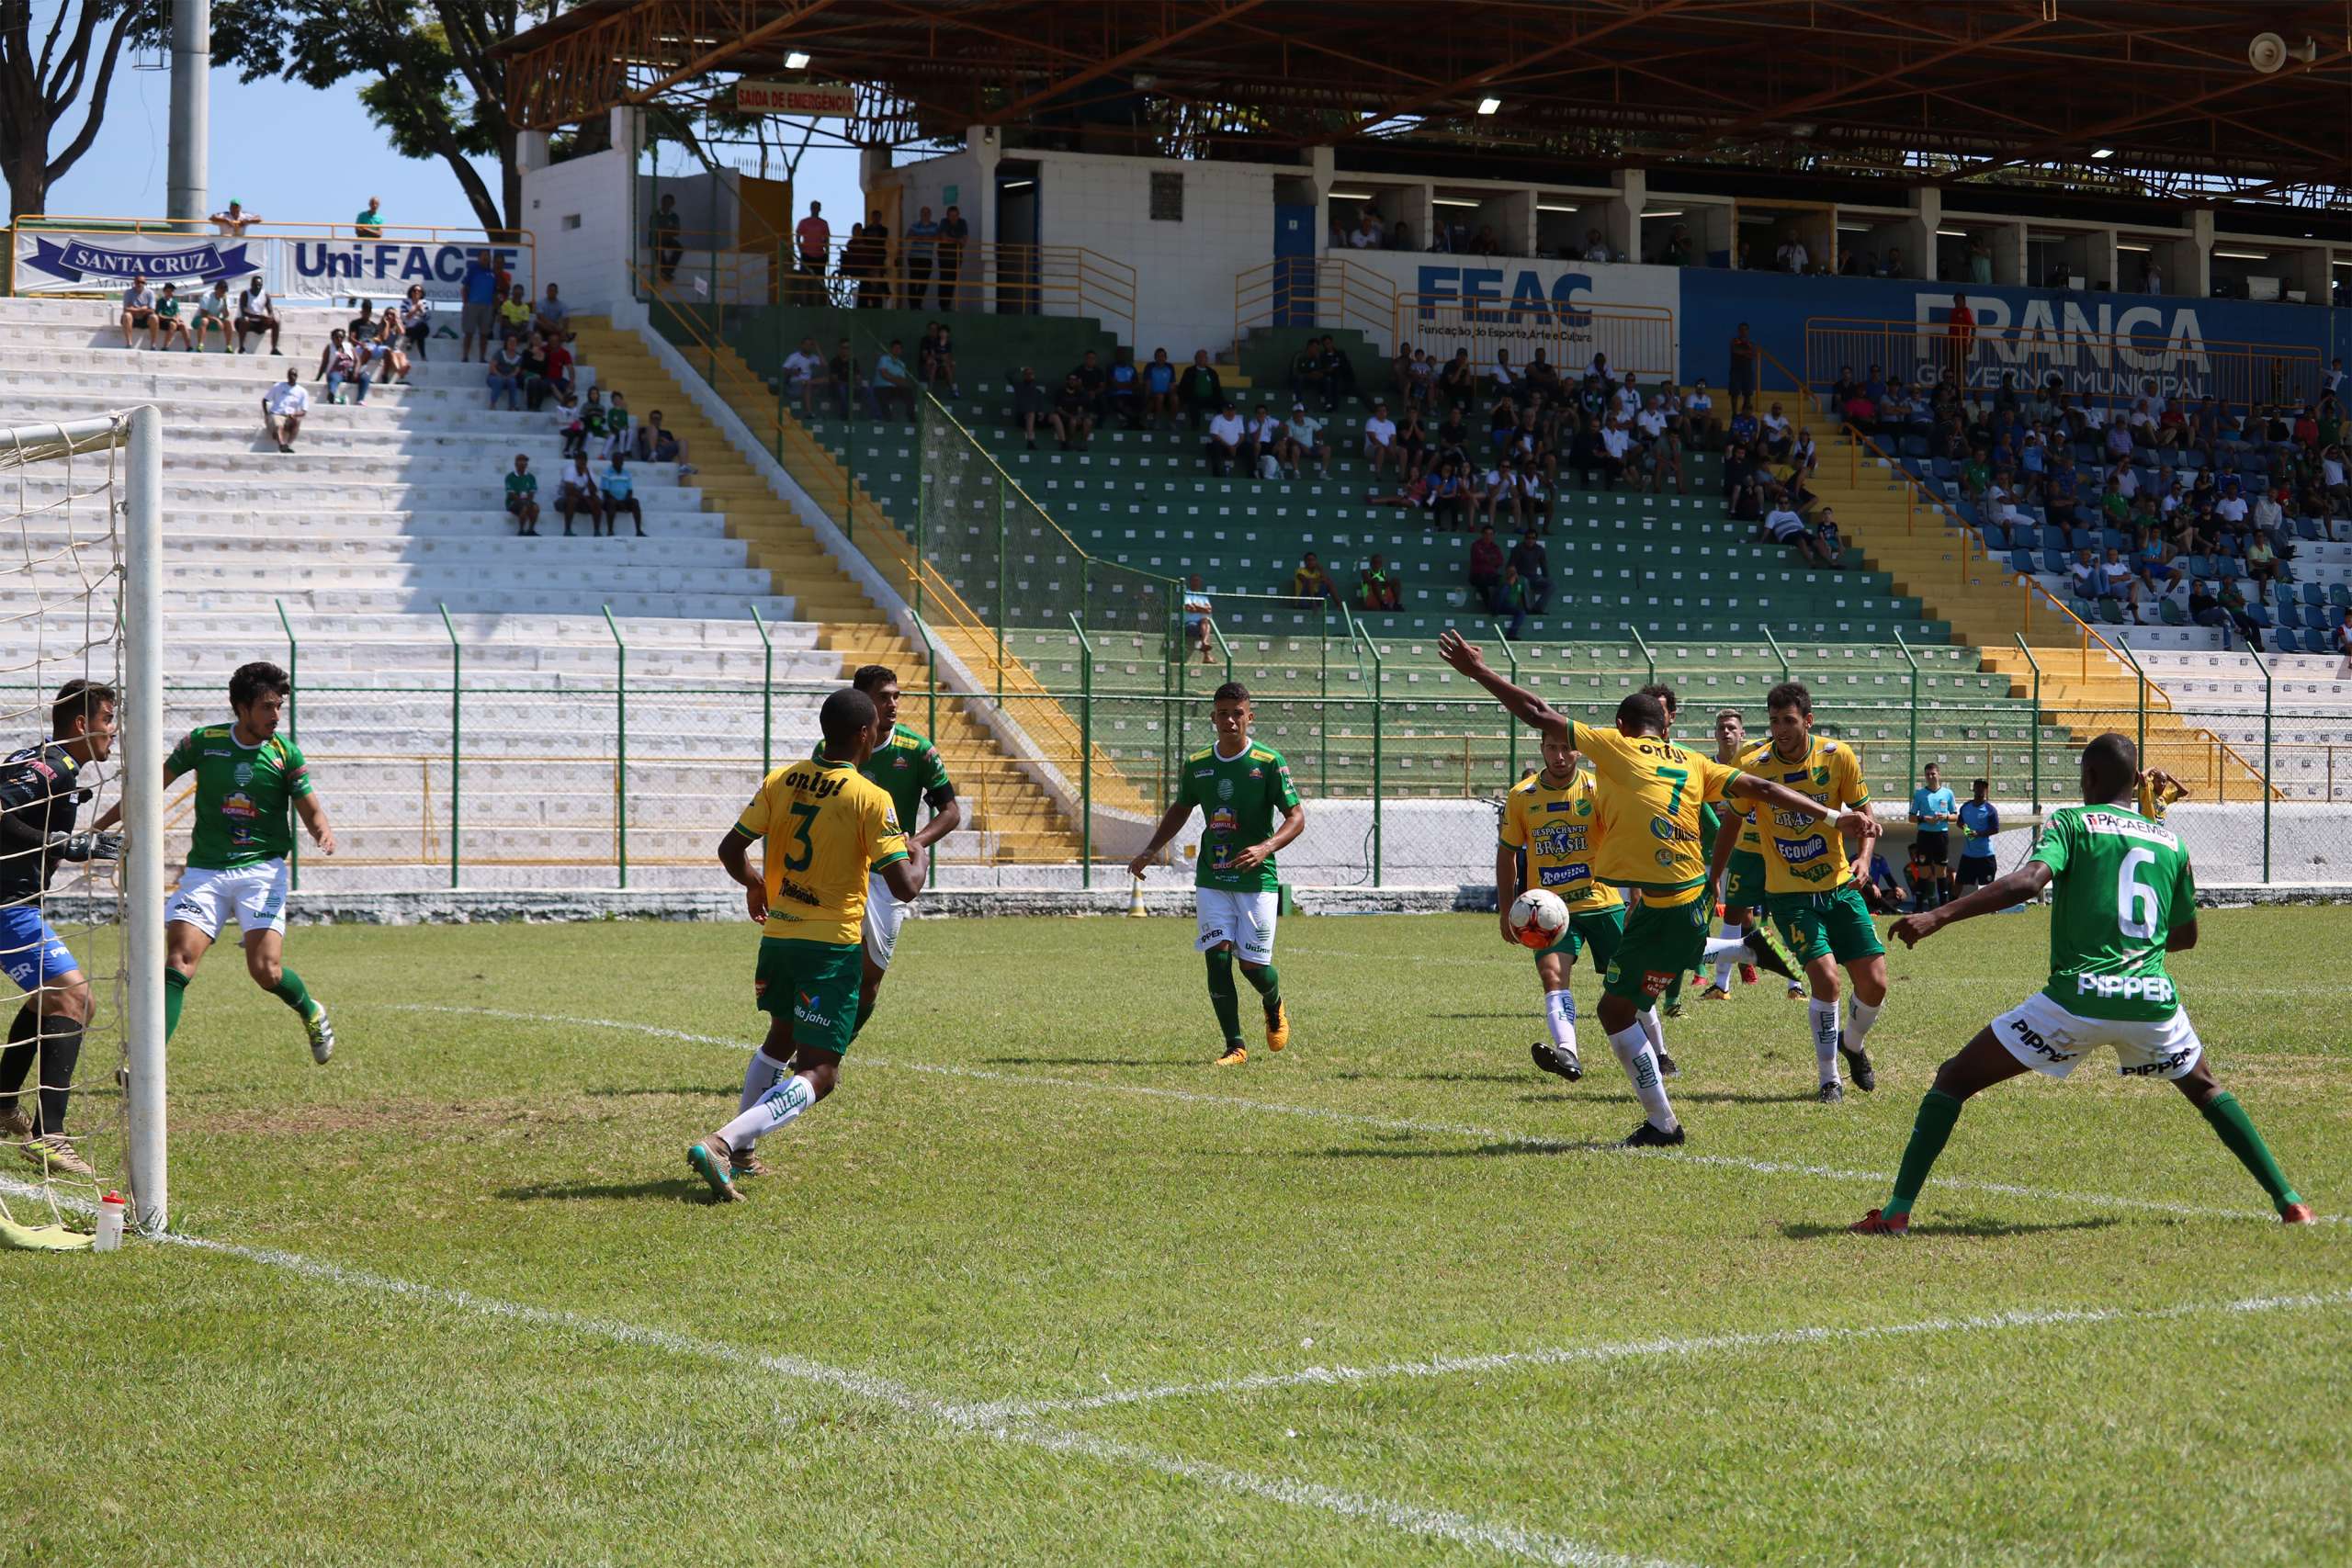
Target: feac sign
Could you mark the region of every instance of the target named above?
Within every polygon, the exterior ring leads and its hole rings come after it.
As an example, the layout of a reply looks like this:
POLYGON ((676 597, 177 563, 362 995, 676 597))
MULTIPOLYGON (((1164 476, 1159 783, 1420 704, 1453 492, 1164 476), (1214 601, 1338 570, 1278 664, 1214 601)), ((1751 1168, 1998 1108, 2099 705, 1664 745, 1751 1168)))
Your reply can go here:
POLYGON ((1523 265, 1509 272, 1498 267, 1422 265, 1418 271, 1419 316, 1424 321, 1433 320, 1441 309, 1460 310, 1471 319, 1511 323, 1545 322, 1571 328, 1589 325, 1589 316, 1573 306, 1573 295, 1592 290, 1592 276, 1583 272, 1563 272, 1546 282, 1543 269, 1523 265))
MULTIPOLYGON (((2196 397, 2205 395, 2212 368, 2197 311, 2192 306, 2176 309, 2167 323, 2165 310, 2141 303, 2118 310, 2111 300, 2088 309, 2069 300, 2028 298, 2012 323, 2009 303, 1995 297, 1972 295, 1969 303, 1976 323, 1966 380, 1972 387, 1996 388, 2005 373, 2022 383, 2059 376, 2065 390, 2080 395, 2196 397)), ((1916 318, 1925 338, 1943 339, 1951 311, 1951 293, 1916 293, 1916 318)))

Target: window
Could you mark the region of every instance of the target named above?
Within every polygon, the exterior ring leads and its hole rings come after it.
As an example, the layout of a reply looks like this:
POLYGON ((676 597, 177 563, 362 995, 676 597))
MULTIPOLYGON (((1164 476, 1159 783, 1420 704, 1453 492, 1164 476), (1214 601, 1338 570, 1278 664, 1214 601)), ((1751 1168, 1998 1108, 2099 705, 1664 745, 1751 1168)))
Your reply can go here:
POLYGON ((1155 172, 1150 175, 1149 215, 1150 220, 1182 221, 1183 215, 1183 177, 1181 171, 1155 172))

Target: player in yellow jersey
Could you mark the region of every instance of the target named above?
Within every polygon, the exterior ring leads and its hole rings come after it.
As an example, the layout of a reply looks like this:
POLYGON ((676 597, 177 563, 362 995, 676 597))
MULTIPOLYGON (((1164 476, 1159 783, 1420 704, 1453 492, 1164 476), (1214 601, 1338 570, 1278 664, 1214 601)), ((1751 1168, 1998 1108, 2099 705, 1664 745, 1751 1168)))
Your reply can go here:
POLYGON ((1488 668, 1477 648, 1449 627, 1439 639, 1439 653, 1452 668, 1482 686, 1521 720, 1591 759, 1598 780, 1600 845, 1590 865, 1593 877, 1642 895, 1606 974, 1599 1019, 1646 1113, 1625 1144, 1630 1147, 1675 1146, 1686 1142, 1638 1014, 1665 992, 1678 972, 1694 967, 1706 951, 1706 862, 1700 833, 1701 807, 1715 800, 1755 802, 1788 815, 1861 829, 1864 818, 1848 824, 1837 812, 1785 786, 1747 774, 1664 739, 1666 714, 1656 698, 1635 693, 1620 703, 1613 730, 1573 721, 1488 668))
POLYGON ((1563 737, 1546 733, 1542 743, 1544 766, 1511 790, 1505 801, 1496 856, 1496 886, 1503 941, 1515 945, 1519 941, 1510 923, 1510 908, 1521 890, 1542 888, 1558 896, 1570 910, 1570 924, 1556 942, 1534 954, 1549 1041, 1531 1047, 1536 1066, 1573 1082, 1583 1076, 1574 1032, 1577 1014, 1570 985, 1572 969, 1581 951, 1589 944, 1596 969, 1605 971, 1614 956, 1626 920, 1623 899, 1615 887, 1592 876, 1592 860, 1598 847, 1598 803, 1591 776, 1578 771, 1577 755, 1563 737))
POLYGON ((752 1145, 759 1137, 794 1120, 832 1090, 855 1026, 862 975, 863 925, 869 874, 877 874, 894 897, 910 904, 922 889, 888 794, 859 773, 877 740, 877 710, 867 694, 848 687, 829 694, 820 711, 822 755, 773 771, 718 847, 718 859, 745 891, 749 916, 764 923, 754 982, 756 1004, 771 1020, 766 1039, 748 1066, 740 1115, 688 1150, 688 1163, 721 1201, 741 1199, 736 1178, 750 1171, 752 1145), (746 850, 754 840, 763 840, 762 871, 750 869, 746 850))
POLYGON ((1876 1077, 1864 1043, 1887 994, 1884 950, 1862 895, 1873 840, 1879 835, 1859 756, 1849 743, 1815 737, 1809 689, 1793 680, 1773 687, 1766 697, 1771 735, 1743 750, 1738 765, 1748 773, 1770 777, 1827 809, 1847 807, 1857 820, 1857 847, 1850 858, 1843 831, 1823 831, 1814 815, 1758 811, 1764 849, 1766 910, 1806 975, 1821 1102, 1833 1103, 1843 1100, 1838 1064, 1841 1053, 1858 1088, 1873 1090, 1876 1077), (1854 992, 1842 1030, 1839 1023, 1838 966, 1844 964, 1854 992))
MULTIPOLYGON (((1726 814, 1718 829, 1713 850, 1709 884, 1719 891, 1723 919, 1722 939, 1745 938, 1767 946, 1770 934, 1762 922, 1765 896, 1762 842, 1754 810, 1726 814)), ((1734 764, 1747 745, 1743 716, 1736 708, 1724 708, 1715 715, 1714 732, 1718 761, 1734 764)), ((1713 979, 1701 995, 1700 1001, 1727 1001, 1734 960, 1728 955, 1717 957, 1713 979)), ((1805 987, 1792 976, 1787 982, 1787 996, 1792 1000, 1805 996, 1805 987)), ((1755 964, 1740 964, 1742 982, 1753 984, 1757 978, 1755 964)))

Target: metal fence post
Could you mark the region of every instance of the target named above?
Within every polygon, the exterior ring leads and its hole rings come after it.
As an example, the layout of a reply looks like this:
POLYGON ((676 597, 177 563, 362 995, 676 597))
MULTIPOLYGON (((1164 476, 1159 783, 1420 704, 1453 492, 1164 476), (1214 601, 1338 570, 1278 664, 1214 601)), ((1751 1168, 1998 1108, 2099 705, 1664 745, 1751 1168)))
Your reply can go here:
POLYGON ((1919 761, 1917 756, 1919 686, 1919 664, 1897 627, 1894 633, 1897 646, 1909 666, 1910 690, 1906 780, 1919 778, 1919 761))
MULTIPOLYGON (((1506 711, 1503 716, 1506 733, 1508 765, 1506 785, 1515 784, 1520 776, 1518 765, 1518 747, 1521 726, 1516 717, 1506 711)), ((1508 637, 1497 622, 1490 622, 1498 642, 1505 655, 1509 665, 1509 678, 1513 685, 1520 684, 1520 667, 1516 653, 1508 637)))
POLYGON ((2128 641, 2120 637, 2110 645, 2124 657, 2135 675, 2135 702, 2137 719, 2136 742, 2143 767, 2146 767, 2148 695, 2149 682, 2143 669, 2128 641))
POLYGON ((1385 709, 1385 663, 1374 639, 1367 636, 1364 640, 1374 661, 1373 710, 1373 793, 1372 868, 1374 887, 1384 886, 1384 822, 1385 767, 1384 748, 1385 709))
POLYGON ((616 818, 616 850, 618 887, 627 890, 628 874, 628 817, 626 692, 626 645, 608 604, 601 607, 616 649, 616 749, 615 780, 616 818))
POLYGON ((1647 671, 1648 683, 1657 683, 1657 668, 1654 655, 1645 641, 1636 628, 1628 624, 1623 626, 1624 631, 1631 637, 1645 661, 1647 671))
POLYGON ((773 646, 770 635, 757 604, 754 601, 750 606, 752 617, 763 643, 763 776, 772 770, 773 711, 773 646))
MULTIPOLYGON (((2272 783, 2273 769, 2274 688, 2272 670, 2267 659, 2249 646, 2246 650, 2263 675, 2265 683, 2262 777, 2261 781, 2263 881, 2267 884, 2272 880, 2273 825, 2272 801, 2275 791, 2272 783)), ((2216 778, 2223 775, 2229 757, 2225 749, 2216 759, 2216 778)))
POLYGON ((1000 477, 990 476, 997 498, 996 517, 997 553, 996 569, 997 593, 995 686, 998 701, 1001 705, 1005 660, 1004 643, 1007 611, 1005 524, 1008 487, 1000 477))
POLYGON ((1318 697, 1317 724, 1320 781, 1318 793, 1327 799, 1329 795, 1329 669, 1328 664, 1329 615, 1331 600, 1328 594, 1317 602, 1320 619, 1318 634, 1318 697))
MULTIPOLYGON (((299 750, 299 716, 301 705, 299 675, 299 644, 281 600, 274 598, 273 603, 286 635, 288 648, 288 679, 294 694, 288 705, 287 721, 289 742, 299 750)), ((300 891, 301 834, 289 832, 288 842, 289 890, 300 891)))
POLYGON ((2032 802, 2032 808, 2038 814, 2041 808, 2041 766, 2040 732, 2041 722, 2041 668, 2020 633, 2013 633, 2017 645, 2028 662, 2033 675, 2031 702, 2032 709, 2029 738, 2032 802))
POLYGON ((1769 626, 1758 626, 1781 668, 1782 682, 1788 682, 1793 679, 1789 660, 1769 626))
POLYGON ((1091 738, 1093 652, 1090 639, 1075 612, 1069 616, 1080 646, 1080 747, 1081 888, 1091 889, 1091 738))
POLYGON ((445 602, 436 604, 450 639, 452 657, 450 696, 451 748, 449 773, 450 886, 454 889, 459 886, 461 818, 460 788, 462 763, 461 721, 462 662, 461 646, 445 602))

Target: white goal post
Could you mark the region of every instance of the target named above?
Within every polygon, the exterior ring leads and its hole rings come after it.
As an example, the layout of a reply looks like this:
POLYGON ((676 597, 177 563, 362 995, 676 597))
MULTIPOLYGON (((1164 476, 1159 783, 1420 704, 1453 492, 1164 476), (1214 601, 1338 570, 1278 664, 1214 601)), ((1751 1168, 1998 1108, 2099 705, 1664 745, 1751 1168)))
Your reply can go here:
MULTIPOLYGON (((124 847, 112 889, 89 877, 82 892, 40 896, 43 916, 85 907, 90 926, 118 925, 120 943, 111 976, 90 975, 100 1017, 111 1011, 119 1032, 123 1113, 119 1184, 101 1163, 94 1187, 127 1186, 132 1218, 141 1230, 160 1231, 168 1221, 163 917, 165 896, 163 766, 171 740, 164 728, 161 538, 163 416, 155 407, 84 419, 0 427, 0 592, 17 577, 17 592, 0 604, 0 661, 11 699, 5 719, 25 734, 0 737, 0 754, 48 735, 49 704, 65 679, 80 676, 117 689, 119 738, 113 765, 100 773, 98 789, 119 786, 124 847)), ((106 1074, 85 1064, 75 1075, 85 1087, 106 1074)), ((98 814, 94 801, 82 828, 98 814)), ((45 1073, 28 1090, 48 1085, 45 1073)))

